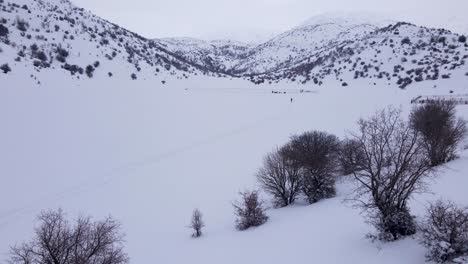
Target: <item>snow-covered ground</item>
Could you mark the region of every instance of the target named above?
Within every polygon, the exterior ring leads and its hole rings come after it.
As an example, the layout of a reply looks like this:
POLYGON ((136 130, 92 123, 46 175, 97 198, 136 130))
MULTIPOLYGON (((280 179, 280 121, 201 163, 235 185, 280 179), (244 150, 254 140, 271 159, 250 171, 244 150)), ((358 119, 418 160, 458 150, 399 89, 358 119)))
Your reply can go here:
MULTIPOLYGON (((98 218, 110 215, 121 221, 126 237, 126 248, 133 263, 316 263, 409 264, 424 263, 425 249, 413 238, 386 244, 375 244, 364 237, 372 230, 356 209, 342 201, 352 190, 348 179, 340 179, 338 197, 310 205, 297 205, 288 208, 267 210, 271 219, 263 226, 243 232, 234 230, 234 217, 231 203, 237 198, 237 192, 257 185, 254 176, 265 154, 288 140, 291 135, 313 129, 331 132, 342 138, 355 128, 357 119, 389 104, 401 105, 406 113, 410 108, 410 99, 421 94, 468 93, 468 86, 456 79, 439 81, 437 90, 432 88, 432 82, 416 84, 406 91, 390 86, 355 82, 352 86, 343 87, 338 83, 320 87, 282 83, 269 86, 255 86, 247 81, 200 77, 170 81, 165 85, 143 80, 133 81, 122 78, 85 80, 71 83, 66 76, 44 76, 40 86, 17 75, 2 76, 0 94, 0 263, 8 257, 8 246, 31 238, 36 215, 43 209, 62 207, 72 218, 80 213, 98 218), (205 236, 197 240, 190 238, 190 231, 187 227, 192 211, 196 207, 202 211, 206 224, 205 236), (299 93, 299 89, 311 89, 314 93, 299 93), (272 90, 289 92, 285 94, 271 94, 272 90)), ((418 195, 412 202, 411 210, 420 217, 428 201, 441 196, 468 205, 468 152, 464 151, 459 159, 449 164, 431 184, 432 194, 418 195)), ((459 106, 459 113, 468 119, 468 106, 459 106)))

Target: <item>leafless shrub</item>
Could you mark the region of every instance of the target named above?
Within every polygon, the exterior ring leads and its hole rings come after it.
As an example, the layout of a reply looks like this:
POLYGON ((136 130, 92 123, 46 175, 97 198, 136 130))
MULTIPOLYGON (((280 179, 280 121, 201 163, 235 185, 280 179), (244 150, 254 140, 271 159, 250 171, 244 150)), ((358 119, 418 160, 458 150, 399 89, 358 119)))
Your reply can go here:
POLYGON ((290 143, 281 149, 279 149, 267 155, 264 160, 262 167, 257 174, 257 178, 263 189, 266 192, 273 196, 275 206, 282 207, 292 204, 301 190, 300 179, 300 167, 297 161, 290 159, 285 153, 291 148, 290 143))
POLYGON ((337 137, 325 132, 314 131, 307 132, 301 135, 292 137, 289 147, 284 150, 285 155, 290 159, 298 163, 301 168, 302 189, 311 204, 325 198, 330 198, 336 195, 335 184, 335 174, 337 171, 337 160, 339 149, 339 141, 337 137))
POLYGON ((265 209, 263 203, 260 199, 257 191, 246 191, 240 193, 241 197, 241 201, 233 204, 235 211, 235 215, 237 216, 236 223, 236 228, 241 231, 253 227, 259 226, 265 223, 268 219, 268 217, 265 213, 265 209))
POLYGON ((411 235, 416 232, 416 226, 407 206, 407 202, 413 193, 424 189, 424 178, 431 173, 431 165, 424 152, 424 147, 419 139, 417 132, 401 119, 399 110, 390 107, 378 112, 367 120, 362 119, 358 122, 359 126, 359 132, 354 138, 359 144, 364 153, 364 161, 361 170, 354 172, 354 177, 357 181, 359 186, 355 193, 354 202, 368 214, 368 221, 375 226, 379 234, 378 238, 382 240, 396 240, 404 236, 411 235))
POLYGON ((120 227, 119 223, 109 217, 102 221, 92 222, 90 217, 79 217, 73 227, 67 220, 62 210, 55 211, 46 211, 41 213, 38 218, 40 224, 35 230, 35 236, 30 242, 15 246, 11 248, 11 253, 10 263, 26 264, 35 263, 67 264, 72 263, 98 263, 115 264, 128 263, 129 259, 123 249, 123 236, 119 232, 120 227))
POLYGON ((202 229, 205 225, 203 220, 202 219, 202 213, 197 209, 196 208, 193 212, 191 222, 192 223, 188 226, 192 229, 193 229, 192 237, 197 238, 201 236, 202 236, 202 229))
POLYGON ((431 204, 428 210, 426 219, 421 226, 421 230, 422 244, 429 249, 427 256, 428 260, 434 261, 438 263, 443 263, 447 261, 451 261, 460 256, 468 254, 468 207, 460 208, 452 202, 447 202, 439 200, 433 204, 431 204))
POLYGON ((457 148, 467 134, 466 122, 464 120, 456 118, 456 106, 454 103, 447 101, 433 101, 418 107, 414 108, 410 116, 411 126, 422 134, 421 138, 426 152, 431 162, 431 166, 437 166, 456 158, 456 154, 457 148))

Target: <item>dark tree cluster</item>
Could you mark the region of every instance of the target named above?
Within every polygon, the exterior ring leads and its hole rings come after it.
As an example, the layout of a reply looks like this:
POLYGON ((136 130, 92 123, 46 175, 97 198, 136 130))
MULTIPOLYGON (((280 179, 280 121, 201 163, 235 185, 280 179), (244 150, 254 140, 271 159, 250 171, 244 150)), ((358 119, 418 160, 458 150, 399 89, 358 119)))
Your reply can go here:
POLYGON ((325 132, 315 131, 311 131, 298 136, 293 136, 289 143, 272 153, 267 155, 264 161, 263 167, 258 171, 257 178, 264 191, 273 197, 274 205, 278 207, 284 207, 294 202, 299 194, 303 193, 311 204, 323 199, 335 196, 335 175, 337 171, 340 146, 338 138, 325 132))
POLYGON ((93 77, 95 69, 93 66, 94 65, 89 65, 85 68, 85 72, 88 77, 91 78, 93 77))

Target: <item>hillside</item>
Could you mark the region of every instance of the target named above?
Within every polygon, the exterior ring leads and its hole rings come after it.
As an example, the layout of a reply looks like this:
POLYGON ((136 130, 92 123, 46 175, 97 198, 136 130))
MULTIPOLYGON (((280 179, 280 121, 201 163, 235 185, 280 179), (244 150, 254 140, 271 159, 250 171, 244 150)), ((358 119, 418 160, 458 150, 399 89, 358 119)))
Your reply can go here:
POLYGON ((112 77, 116 75, 123 75, 128 78, 148 77, 163 80, 168 76, 176 76, 184 78, 191 74, 197 74, 196 68, 174 54, 165 50, 154 43, 136 34, 100 18, 81 8, 75 6, 67 0, 46 1, 34 0, 2 1, 0 3, 0 22, 2 29, 0 36, 0 64, 8 64, 11 70, 40 81, 40 72, 56 72, 56 74, 68 74, 71 79, 91 78, 95 76, 112 77))

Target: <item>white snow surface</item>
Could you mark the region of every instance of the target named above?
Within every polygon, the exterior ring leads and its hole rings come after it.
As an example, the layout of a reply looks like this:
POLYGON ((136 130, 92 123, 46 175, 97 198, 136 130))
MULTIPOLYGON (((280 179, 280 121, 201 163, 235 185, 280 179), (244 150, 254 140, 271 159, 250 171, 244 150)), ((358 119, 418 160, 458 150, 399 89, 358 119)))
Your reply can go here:
MULTIPOLYGON (((119 220, 126 235, 126 249, 133 263, 296 263, 423 264, 426 249, 419 245, 416 237, 385 244, 377 244, 365 238, 372 229, 364 220, 359 211, 343 201, 352 191, 352 182, 345 177, 338 182, 338 196, 312 205, 298 204, 288 208, 267 210, 270 220, 263 226, 242 232, 235 230, 232 204, 240 191, 257 187, 254 175, 260 166, 264 155, 287 141, 291 135, 309 130, 321 130, 331 132, 342 138, 356 128, 356 120, 390 104, 402 107, 406 114, 410 108, 410 99, 421 94, 468 93, 468 87, 458 79, 440 80, 430 84, 419 82, 406 91, 380 83, 375 86, 359 80, 349 87, 341 87, 338 82, 314 89, 314 93, 299 93, 300 89, 313 88, 306 86, 283 82, 277 84, 256 86, 244 80, 198 76, 185 80, 170 80, 164 85, 141 78, 135 82, 124 78, 97 78, 72 82, 67 76, 47 71, 41 73, 41 86, 16 71, 6 75, 0 74, 0 178, 0 263, 7 259, 9 246, 31 239, 36 216, 41 210, 63 208, 71 219, 81 214, 91 215, 97 219, 110 215, 119 220), (205 235, 200 239, 192 239, 187 227, 193 208, 202 210, 206 224, 205 235), (287 94, 271 94, 272 89, 287 94)), ((460 204, 468 204, 466 189, 468 185, 468 152, 464 151, 458 160, 449 163, 431 183, 431 193, 415 196, 411 203, 411 210, 421 220, 428 202, 438 198, 452 199, 460 204)), ((459 114, 468 119, 468 106, 459 106, 459 114)))

